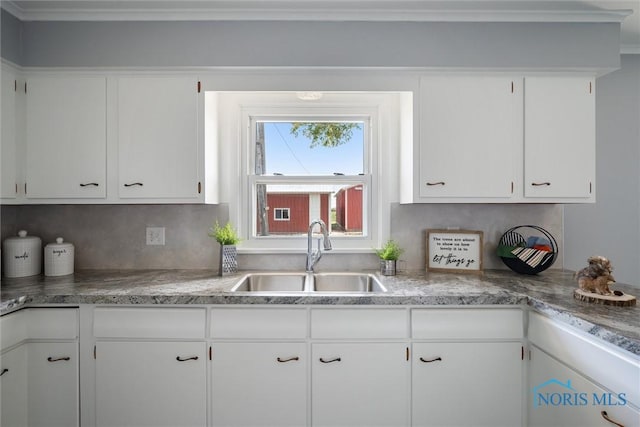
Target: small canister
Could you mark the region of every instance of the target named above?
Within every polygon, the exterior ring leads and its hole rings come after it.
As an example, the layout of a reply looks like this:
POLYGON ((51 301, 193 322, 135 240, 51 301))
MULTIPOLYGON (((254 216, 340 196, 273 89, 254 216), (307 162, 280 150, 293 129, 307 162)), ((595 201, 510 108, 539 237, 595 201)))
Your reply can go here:
POLYGON ((65 243, 62 237, 58 237, 55 243, 50 243, 46 245, 44 250, 45 268, 45 276, 59 276, 74 274, 74 246, 70 243, 65 243))
POLYGON ((27 231, 20 230, 17 237, 11 237, 4 240, 3 247, 4 275, 8 278, 24 277, 37 275, 41 273, 42 255, 42 246, 40 237, 31 236, 27 236, 27 231))

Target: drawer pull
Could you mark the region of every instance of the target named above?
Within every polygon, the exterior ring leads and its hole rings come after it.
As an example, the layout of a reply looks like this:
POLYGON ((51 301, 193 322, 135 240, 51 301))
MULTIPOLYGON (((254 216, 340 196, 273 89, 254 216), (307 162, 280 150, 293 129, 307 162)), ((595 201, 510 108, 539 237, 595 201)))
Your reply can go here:
POLYGON ((326 361, 323 357, 319 358, 319 361, 323 363, 327 363, 340 362, 341 360, 341 358, 339 357, 327 360, 326 361))
POLYGON ((284 359, 279 357, 277 357, 277 361, 281 363, 284 363, 292 361, 298 361, 299 359, 298 355, 293 357, 288 358, 284 359))
POLYGON ((442 359, 441 357, 437 357, 432 359, 425 359, 422 357, 420 357, 420 361, 424 362, 425 363, 430 363, 438 361, 442 361, 442 359))
POLYGON ((93 182, 89 182, 91 183, 82 183, 81 182, 80 187, 87 187, 91 186, 94 187, 98 187, 99 185, 100 184, 93 182))
POLYGON ((531 185, 534 186, 549 186, 552 184, 549 182, 532 182, 531 185))
POLYGON ((4 368, 0 373, 0 376, 2 376, 6 373, 10 371, 9 370, 8 368, 4 368))
POLYGON ((143 186, 143 183, 139 182, 136 182, 132 183, 128 183, 124 184, 124 187, 141 186, 143 186))
POLYGON ((439 185, 444 186, 446 182, 440 181, 436 182, 427 182, 426 185, 429 186, 435 186, 439 185))
POLYGON ((65 361, 69 361, 70 359, 70 357, 66 356, 62 357, 58 357, 56 358, 52 357, 48 357, 46 361, 54 363, 52 362, 65 361))
POLYGON ((616 422, 609 417, 606 411, 601 411, 601 415, 604 419, 610 423, 615 425, 619 427, 624 427, 624 425, 617 422, 616 422))
POLYGON ((179 356, 177 356, 176 359, 177 361, 181 362, 193 360, 198 360, 198 356, 193 356, 185 358, 183 358, 179 356))

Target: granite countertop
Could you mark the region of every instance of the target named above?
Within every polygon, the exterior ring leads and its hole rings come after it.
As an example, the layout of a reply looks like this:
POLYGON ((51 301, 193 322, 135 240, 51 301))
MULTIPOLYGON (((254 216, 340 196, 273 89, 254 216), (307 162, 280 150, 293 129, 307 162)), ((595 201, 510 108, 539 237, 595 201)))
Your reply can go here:
MULTIPOLYGON (((5 313, 26 305, 73 304, 271 304, 360 305, 528 305, 534 309, 612 344, 640 357, 640 306, 626 307, 612 307, 578 301, 573 298, 573 290, 577 287, 571 271, 548 270, 536 276, 519 275, 508 270, 488 270, 480 274, 466 274, 409 272, 390 277, 378 276, 389 291, 383 294, 296 293, 264 294, 229 292, 232 286, 247 272, 221 277, 208 270, 90 270, 77 272, 72 276, 54 277, 37 276, 15 279, 2 279, 0 313, 5 313)), ((612 288, 640 297, 640 289, 616 283, 612 288)))

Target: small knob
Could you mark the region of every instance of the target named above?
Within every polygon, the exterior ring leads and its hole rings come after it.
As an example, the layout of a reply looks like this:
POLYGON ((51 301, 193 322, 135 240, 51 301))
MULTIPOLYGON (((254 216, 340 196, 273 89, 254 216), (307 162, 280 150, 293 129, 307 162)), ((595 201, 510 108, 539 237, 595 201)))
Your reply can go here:
POLYGON ((58 244, 62 244, 64 240, 62 237, 57 237, 56 239, 56 243, 58 244))
POLYGON ((25 230, 21 230, 18 232, 18 236, 22 238, 26 237, 27 235, 27 231, 25 230))

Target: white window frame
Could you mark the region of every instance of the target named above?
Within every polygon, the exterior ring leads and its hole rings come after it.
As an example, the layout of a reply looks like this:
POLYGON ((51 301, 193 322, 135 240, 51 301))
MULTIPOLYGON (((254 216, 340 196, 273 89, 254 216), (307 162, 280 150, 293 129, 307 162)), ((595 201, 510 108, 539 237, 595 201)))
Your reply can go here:
POLYGON ((273 220, 276 221, 289 221, 291 220, 290 213, 290 208, 283 208, 279 207, 277 208, 273 208, 274 213, 273 220), (279 210, 281 214, 281 216, 280 218, 276 217, 279 210), (282 215, 285 211, 286 213, 286 218, 283 218, 282 215))
POLYGON ((399 92, 329 92, 319 101, 304 101, 295 99, 295 92, 216 92, 211 95, 210 99, 218 113, 216 117, 217 135, 222 150, 220 158, 221 196, 228 204, 230 221, 236 225, 242 240, 238 247, 239 252, 248 254, 299 253, 306 252, 306 236, 287 236, 277 235, 254 238, 256 195, 256 184, 325 184, 329 182, 342 185, 364 184, 363 203, 366 207, 362 228, 367 230, 367 236, 332 236, 333 253, 371 253, 389 237, 391 202, 397 202, 398 167, 399 155, 401 97, 399 92), (253 159, 254 151, 253 141, 255 130, 251 120, 279 118, 289 122, 292 117, 314 119, 327 118, 351 120, 369 118, 366 131, 370 132, 369 146, 365 148, 365 176, 347 176, 300 177, 282 176, 256 176, 253 159))

